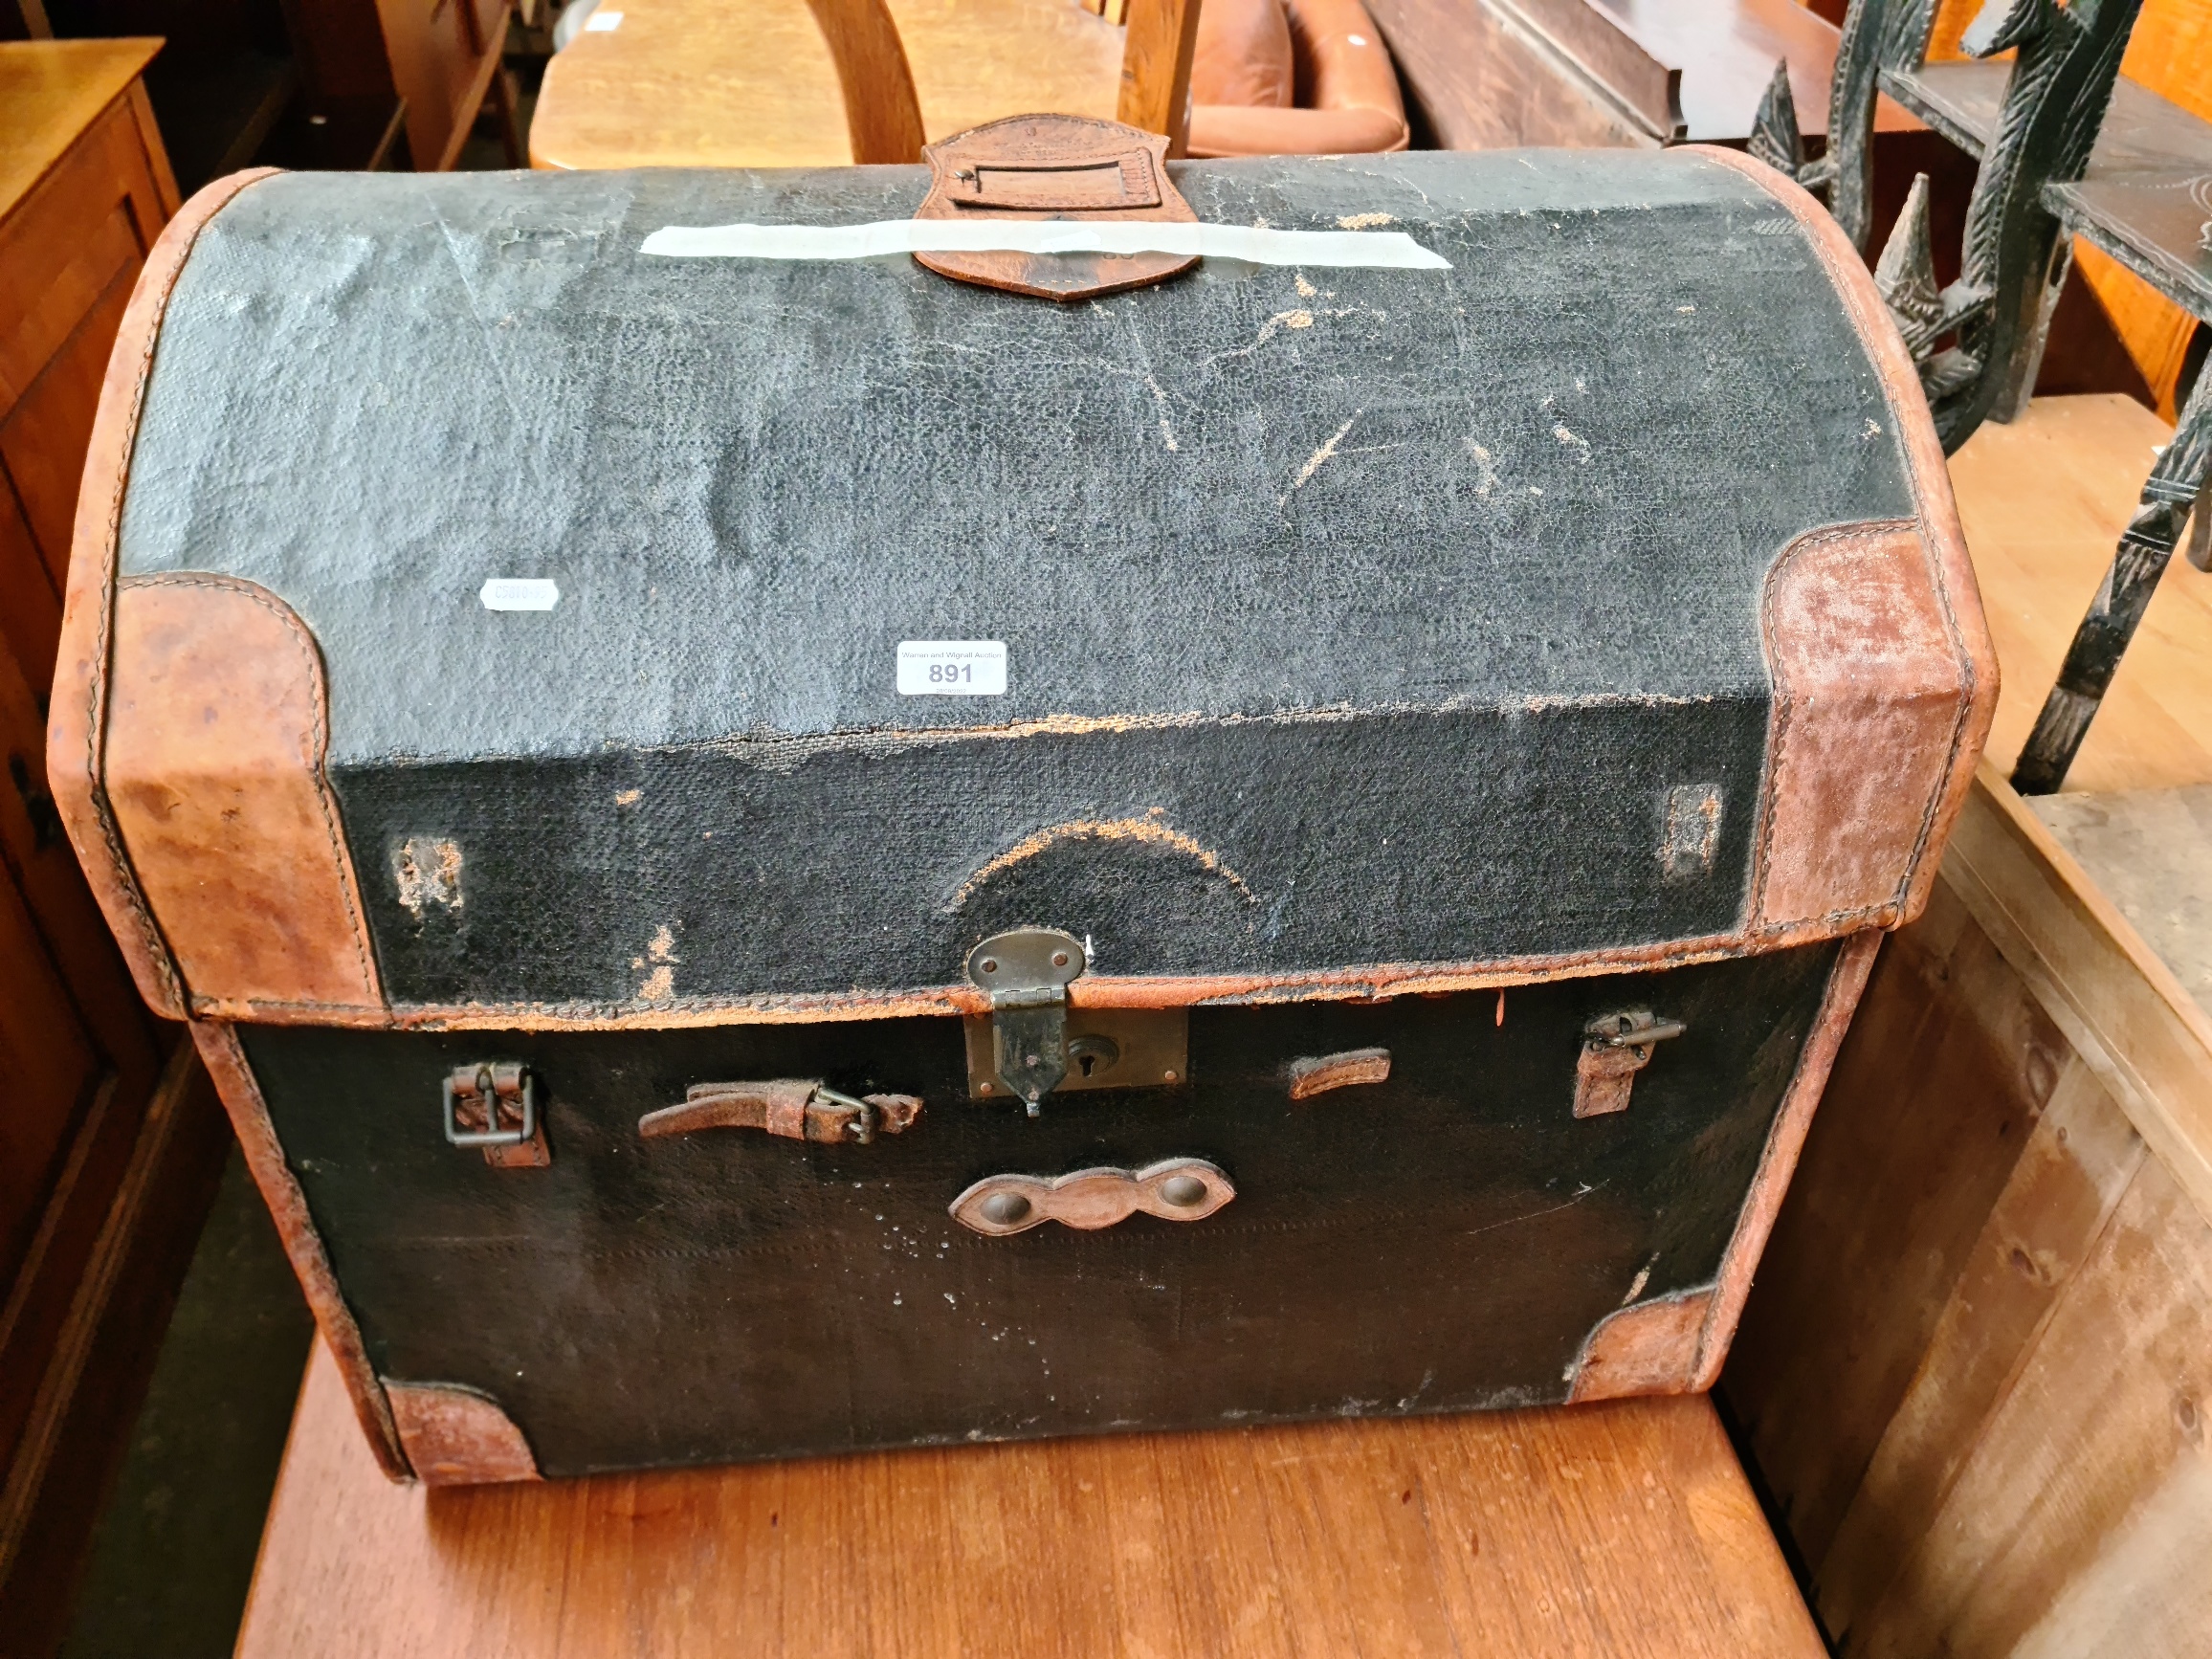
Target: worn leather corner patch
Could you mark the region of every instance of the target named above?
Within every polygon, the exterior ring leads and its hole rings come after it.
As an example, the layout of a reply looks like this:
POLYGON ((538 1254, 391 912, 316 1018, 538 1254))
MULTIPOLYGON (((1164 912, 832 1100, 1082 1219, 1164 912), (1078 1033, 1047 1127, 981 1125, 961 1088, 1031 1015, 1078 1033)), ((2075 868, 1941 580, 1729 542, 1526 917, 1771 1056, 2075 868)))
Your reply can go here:
POLYGON ((1703 1290, 1659 1301, 1636 1304, 1614 1312, 1592 1329, 1572 1371, 1569 1401, 1577 1404, 1626 1397, 1690 1392, 1692 1386, 1700 1340, 1713 1293, 1703 1290))
POLYGON ((494 1400, 475 1390, 455 1385, 397 1382, 383 1381, 401 1443, 416 1476, 427 1485, 468 1485, 533 1481, 542 1478, 526 1438, 494 1400))
POLYGON ((379 979, 337 806, 322 769, 328 730, 321 655, 304 625, 284 602, 255 584, 226 576, 180 573, 124 580, 116 594, 104 783, 131 867, 169 946, 195 1012, 276 1005, 321 1011, 382 1010, 379 979))

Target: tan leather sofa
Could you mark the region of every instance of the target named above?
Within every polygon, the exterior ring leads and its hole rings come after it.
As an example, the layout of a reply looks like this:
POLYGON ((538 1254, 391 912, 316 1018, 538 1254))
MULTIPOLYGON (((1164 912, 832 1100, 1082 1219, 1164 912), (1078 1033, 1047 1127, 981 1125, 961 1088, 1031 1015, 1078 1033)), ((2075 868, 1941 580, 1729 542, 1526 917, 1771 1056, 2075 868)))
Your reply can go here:
POLYGON ((1405 149, 1410 138, 1404 104, 1389 54, 1360 0, 1204 0, 1192 73, 1189 153, 1195 156, 1367 153, 1405 149))

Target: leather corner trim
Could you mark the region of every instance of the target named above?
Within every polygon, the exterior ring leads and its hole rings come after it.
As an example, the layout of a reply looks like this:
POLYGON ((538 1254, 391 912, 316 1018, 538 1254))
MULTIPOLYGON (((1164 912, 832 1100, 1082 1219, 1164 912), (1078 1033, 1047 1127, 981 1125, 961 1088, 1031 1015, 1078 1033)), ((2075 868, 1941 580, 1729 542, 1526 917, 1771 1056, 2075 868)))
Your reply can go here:
POLYGON ((1709 1390, 1718 1377, 1762 1254, 1838 1052, 1854 1015, 1885 933, 1870 928, 1847 940, 1835 961, 1814 1024, 1800 1053, 1798 1066, 1776 1119, 1722 1260, 1704 1326, 1698 1336, 1692 1388, 1709 1390))
POLYGON ((1913 919, 1924 910, 1936 876, 1942 848, 1962 809, 1996 713, 2002 675, 1960 523, 1946 461, 1914 364, 1858 251, 1825 209, 1794 180, 1744 153, 1705 145, 1683 145, 1680 150, 1739 172, 1761 188, 1801 223, 1852 321, 1882 385, 1906 463, 1919 527, 1931 553, 1935 591, 1960 667, 1964 696, 1947 763, 1920 848, 1906 877, 1892 927, 1913 919))
POLYGON ((1571 1371, 1570 1405, 1657 1394, 1679 1394, 1692 1390, 1700 1335, 1707 1321, 1713 1290, 1705 1289, 1623 1308, 1604 1317, 1591 1330, 1571 1371))
POLYGON ((1755 856, 1751 929, 1759 936, 1810 920, 1858 918, 1893 925, 1934 832, 1971 695, 1970 668, 1957 654, 1929 554, 1915 523, 1892 522, 1832 527, 1803 535, 1784 548, 1768 571, 1761 595, 1760 630, 1774 695, 1755 856))
POLYGON ((166 938, 172 962, 194 1011, 234 1003, 278 1002, 318 1009, 382 1010, 383 999, 356 877, 324 766, 328 701, 321 653, 304 624, 284 601, 254 583, 232 577, 185 572, 123 579, 115 592, 103 783, 111 815, 143 896, 166 938))
POLYGON ((245 1162, 269 1210, 324 1341, 341 1373, 373 1454, 387 1477, 399 1482, 412 1477, 387 1397, 369 1363, 358 1325, 344 1300, 302 1191, 282 1151, 260 1089, 233 1029, 229 1025, 194 1021, 188 1028, 238 1139, 245 1162))
POLYGON ((418 1479, 430 1486, 457 1486, 536 1481, 542 1478, 526 1438, 493 1398, 463 1385, 412 1383, 382 1379, 400 1440, 418 1479))
POLYGON ((102 780, 117 542, 129 467, 159 335, 170 296, 201 231, 241 191, 278 169, 259 168, 231 175, 206 186, 186 203, 155 240, 134 287, 104 373, 74 521, 71 562, 49 725, 47 761, 49 786, 79 861, 144 998, 156 1012, 175 1019, 187 1016, 184 987, 165 940, 141 893, 111 813, 102 780))

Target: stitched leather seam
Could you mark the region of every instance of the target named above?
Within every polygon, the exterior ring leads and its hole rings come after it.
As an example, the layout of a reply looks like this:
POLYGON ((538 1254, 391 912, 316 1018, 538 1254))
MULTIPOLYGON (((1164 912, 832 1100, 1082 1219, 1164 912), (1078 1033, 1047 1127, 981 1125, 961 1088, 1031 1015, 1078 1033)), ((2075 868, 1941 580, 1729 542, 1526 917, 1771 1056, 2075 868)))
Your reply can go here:
POLYGON ((134 379, 122 449, 117 462, 100 553, 102 563, 92 673, 87 676, 85 775, 116 882, 139 928, 143 947, 171 1003, 181 1009, 188 1007, 187 988, 167 944, 148 908, 124 848, 104 782, 102 763, 111 643, 120 558, 120 523, 147 387, 168 304, 192 250, 209 224, 245 189, 276 170, 267 169, 246 177, 209 210, 178 246, 161 285, 134 379))
MULTIPOLYGON (((1775 729, 1767 779, 1762 790, 1761 818, 1752 912, 1754 935, 1764 936, 1808 919, 1830 923, 1869 919, 1885 912, 1893 912, 1901 902, 1902 888, 1881 904, 1829 912, 1817 918, 1788 918, 1780 924, 1767 919, 1766 892, 1771 872, 1776 786, 1781 777, 1789 732, 1791 703, 1773 620, 1776 588, 1784 570, 1808 549, 1878 536, 1916 531, 1913 520, 1886 520, 1811 531, 1790 542, 1769 567, 1761 586, 1760 629, 1774 683, 1775 729)), ((1907 879, 1929 830, 1925 813, 1913 858, 1908 860, 1907 879)))
POLYGON ((232 1025, 213 1022, 198 1028, 219 1048, 224 1062, 216 1080, 237 1128, 250 1171, 259 1187, 265 1178, 277 1191, 262 1190, 278 1221, 278 1230, 291 1264, 359 1410, 363 1405, 390 1461, 387 1474, 411 1473, 387 1399, 368 1359, 358 1321, 344 1297, 304 1193, 286 1158, 255 1073, 232 1025))
MULTIPOLYGON (((1891 355, 1877 348, 1881 328, 1895 328, 1887 315, 1869 316, 1865 287, 1870 280, 1853 249, 1848 268, 1830 236, 1841 238, 1841 230, 1814 198, 1790 180, 1787 191, 1775 188, 1781 175, 1742 154, 1700 145, 1698 155, 1731 167, 1753 181, 1800 223, 1833 289, 1850 316, 1875 370, 1916 506, 1925 500, 1927 482, 1909 440, 1883 359, 1891 355)), ((1958 772, 1978 688, 1977 668, 1965 645, 1940 556, 1932 547, 1924 521, 1918 521, 1920 546, 1929 564, 1935 595, 1962 684, 1941 783, 1928 798, 1915 842, 1891 904, 1901 910, 1934 830, 1936 816, 1958 772)))

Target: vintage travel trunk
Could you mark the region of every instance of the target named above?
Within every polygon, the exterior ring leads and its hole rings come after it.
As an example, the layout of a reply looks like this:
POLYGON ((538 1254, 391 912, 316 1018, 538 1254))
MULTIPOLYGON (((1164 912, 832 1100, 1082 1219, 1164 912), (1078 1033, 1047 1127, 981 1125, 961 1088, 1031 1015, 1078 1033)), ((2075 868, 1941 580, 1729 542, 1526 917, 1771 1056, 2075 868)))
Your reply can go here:
POLYGON ((1818 206, 1770 170, 1719 151, 1436 154, 1176 164, 1129 128, 1034 121, 938 145, 929 169, 444 176, 239 175, 197 196, 149 260, 114 357, 82 499, 49 765, 68 829, 155 1008, 190 1021, 369 1433, 393 1474, 457 1482, 1023 1436, 1508 1406, 1708 1385, 1879 938, 1920 909, 1991 717, 1997 675, 1919 384, 1864 268, 1818 206))

